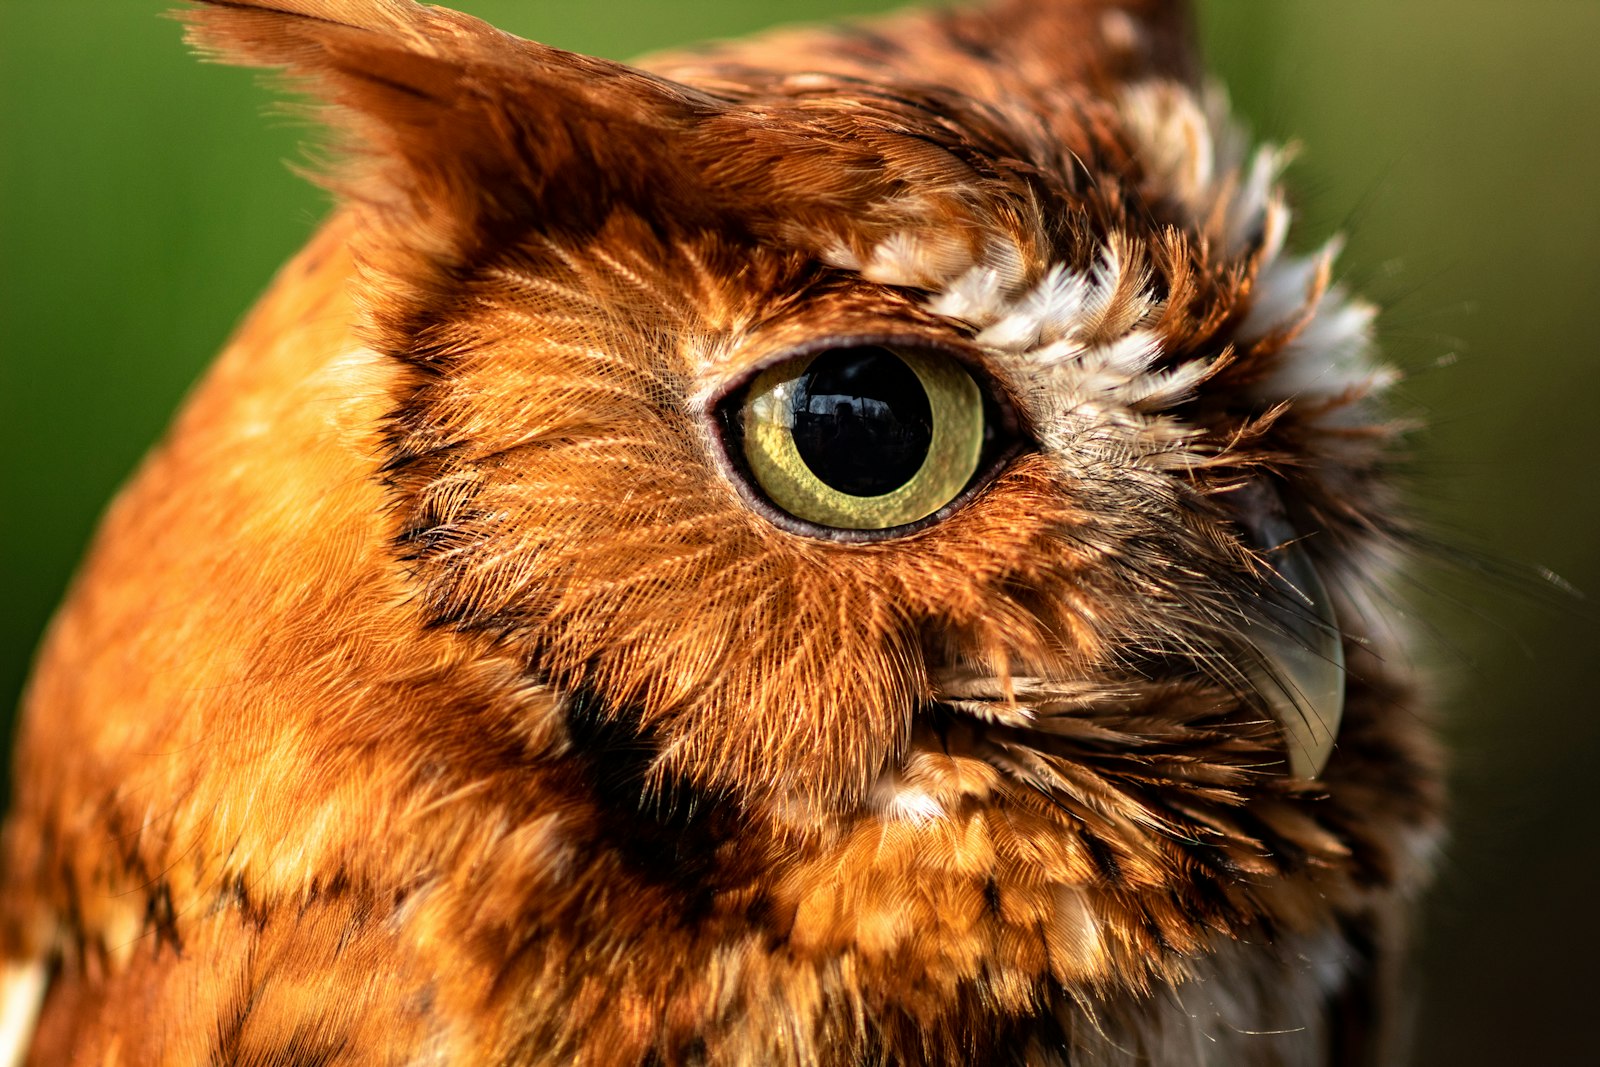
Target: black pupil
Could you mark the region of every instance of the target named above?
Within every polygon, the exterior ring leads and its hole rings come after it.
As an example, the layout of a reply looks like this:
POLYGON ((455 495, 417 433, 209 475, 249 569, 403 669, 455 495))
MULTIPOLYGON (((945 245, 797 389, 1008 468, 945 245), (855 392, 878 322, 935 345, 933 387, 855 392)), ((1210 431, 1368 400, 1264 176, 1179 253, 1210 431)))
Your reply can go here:
POLYGON ((900 357, 885 348, 868 346, 828 351, 815 359, 797 381, 793 396, 793 437, 799 454, 813 473, 828 486, 849 495, 866 497, 882 495, 906 485, 922 467, 932 442, 932 414, 929 399, 919 377, 900 357))

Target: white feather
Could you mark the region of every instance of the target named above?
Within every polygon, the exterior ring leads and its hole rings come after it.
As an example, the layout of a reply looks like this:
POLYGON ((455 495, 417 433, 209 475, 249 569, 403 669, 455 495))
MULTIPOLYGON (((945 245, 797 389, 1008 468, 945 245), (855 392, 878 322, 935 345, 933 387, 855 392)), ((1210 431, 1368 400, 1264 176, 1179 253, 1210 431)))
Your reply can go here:
POLYGON ((46 966, 40 961, 9 961, 0 970, 0 1067, 22 1067, 38 1017, 47 983, 46 966))
MULTIPOLYGON (((1163 470, 1182 464, 1186 434, 1161 412, 1189 398, 1211 369, 1205 357, 1157 371, 1163 352, 1160 338, 1149 327, 1163 309, 1142 278, 1128 273, 1145 268, 1115 240, 1108 240, 1086 273, 1056 263, 1026 285, 1023 257, 1012 241, 994 241, 979 263, 939 233, 908 231, 892 235, 871 251, 859 272, 870 280, 930 291, 927 310, 976 330, 974 339, 1014 385, 1047 449, 1079 448, 1086 416, 1109 418, 1118 425, 1118 454, 1163 470)), ((1347 402, 1388 386, 1396 374, 1373 358, 1374 308, 1330 282, 1339 240, 1303 257, 1283 254, 1291 218, 1279 180, 1292 153, 1271 145, 1252 150, 1241 126, 1229 116, 1226 96, 1217 90, 1201 96, 1179 82, 1155 81, 1130 86, 1120 97, 1121 116, 1143 168, 1148 195, 1180 206, 1196 234, 1214 233, 1230 257, 1257 264, 1255 291, 1235 339, 1248 345, 1280 332, 1293 335, 1273 372, 1255 390, 1265 403, 1305 401, 1329 407, 1317 416, 1331 426, 1355 416, 1347 402)))

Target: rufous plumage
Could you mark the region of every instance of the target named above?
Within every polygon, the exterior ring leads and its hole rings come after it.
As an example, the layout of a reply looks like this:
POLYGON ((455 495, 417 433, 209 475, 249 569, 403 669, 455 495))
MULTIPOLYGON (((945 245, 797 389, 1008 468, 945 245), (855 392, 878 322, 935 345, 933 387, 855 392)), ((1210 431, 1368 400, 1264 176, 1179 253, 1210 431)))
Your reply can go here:
POLYGON ((1358 1065, 1397 1056, 1407 918, 1439 833, 1438 762, 1388 591, 1411 530, 1392 471, 1404 441, 1381 395, 1394 375, 1373 355, 1373 310, 1335 282, 1332 251, 1294 252, 1277 150, 1254 149, 1198 70, 1186 5, 1166 0, 1015 0, 765 36, 629 66, 562 52, 410 0, 209 0, 183 15, 206 55, 285 71, 338 132, 334 216, 277 280, 112 509, 43 650, 27 699, 0 888, 4 1041, 28 1064, 1134 1065, 1358 1065))

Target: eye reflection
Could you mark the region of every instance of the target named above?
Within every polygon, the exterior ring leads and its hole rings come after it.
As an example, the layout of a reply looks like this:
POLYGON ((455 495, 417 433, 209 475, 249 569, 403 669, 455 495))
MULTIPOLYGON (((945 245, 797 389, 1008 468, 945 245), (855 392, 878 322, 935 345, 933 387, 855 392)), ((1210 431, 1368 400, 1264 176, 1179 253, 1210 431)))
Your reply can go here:
POLYGON ((910 365, 885 348, 867 348, 830 351, 814 358, 794 380, 791 408, 791 431, 797 452, 811 473, 828 486, 852 497, 874 497, 890 493, 912 481, 925 463, 933 442, 933 412, 926 387, 910 365))

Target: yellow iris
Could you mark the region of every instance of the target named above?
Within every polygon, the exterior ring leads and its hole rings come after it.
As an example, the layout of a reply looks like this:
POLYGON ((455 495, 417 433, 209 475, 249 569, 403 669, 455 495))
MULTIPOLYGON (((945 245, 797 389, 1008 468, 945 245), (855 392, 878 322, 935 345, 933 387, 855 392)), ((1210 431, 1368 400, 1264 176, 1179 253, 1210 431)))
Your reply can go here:
POLYGON ((897 350, 891 353, 909 367, 925 392, 931 414, 932 438, 920 468, 903 484, 878 496, 855 496, 826 484, 803 458, 794 438, 795 405, 802 380, 811 364, 824 353, 798 358, 769 368, 754 379, 747 394, 743 414, 743 450, 754 477, 774 504, 797 518, 820 525, 851 530, 882 530, 918 521, 945 506, 965 489, 976 472, 984 446, 985 418, 982 394, 970 374, 955 360, 936 354, 897 350))

